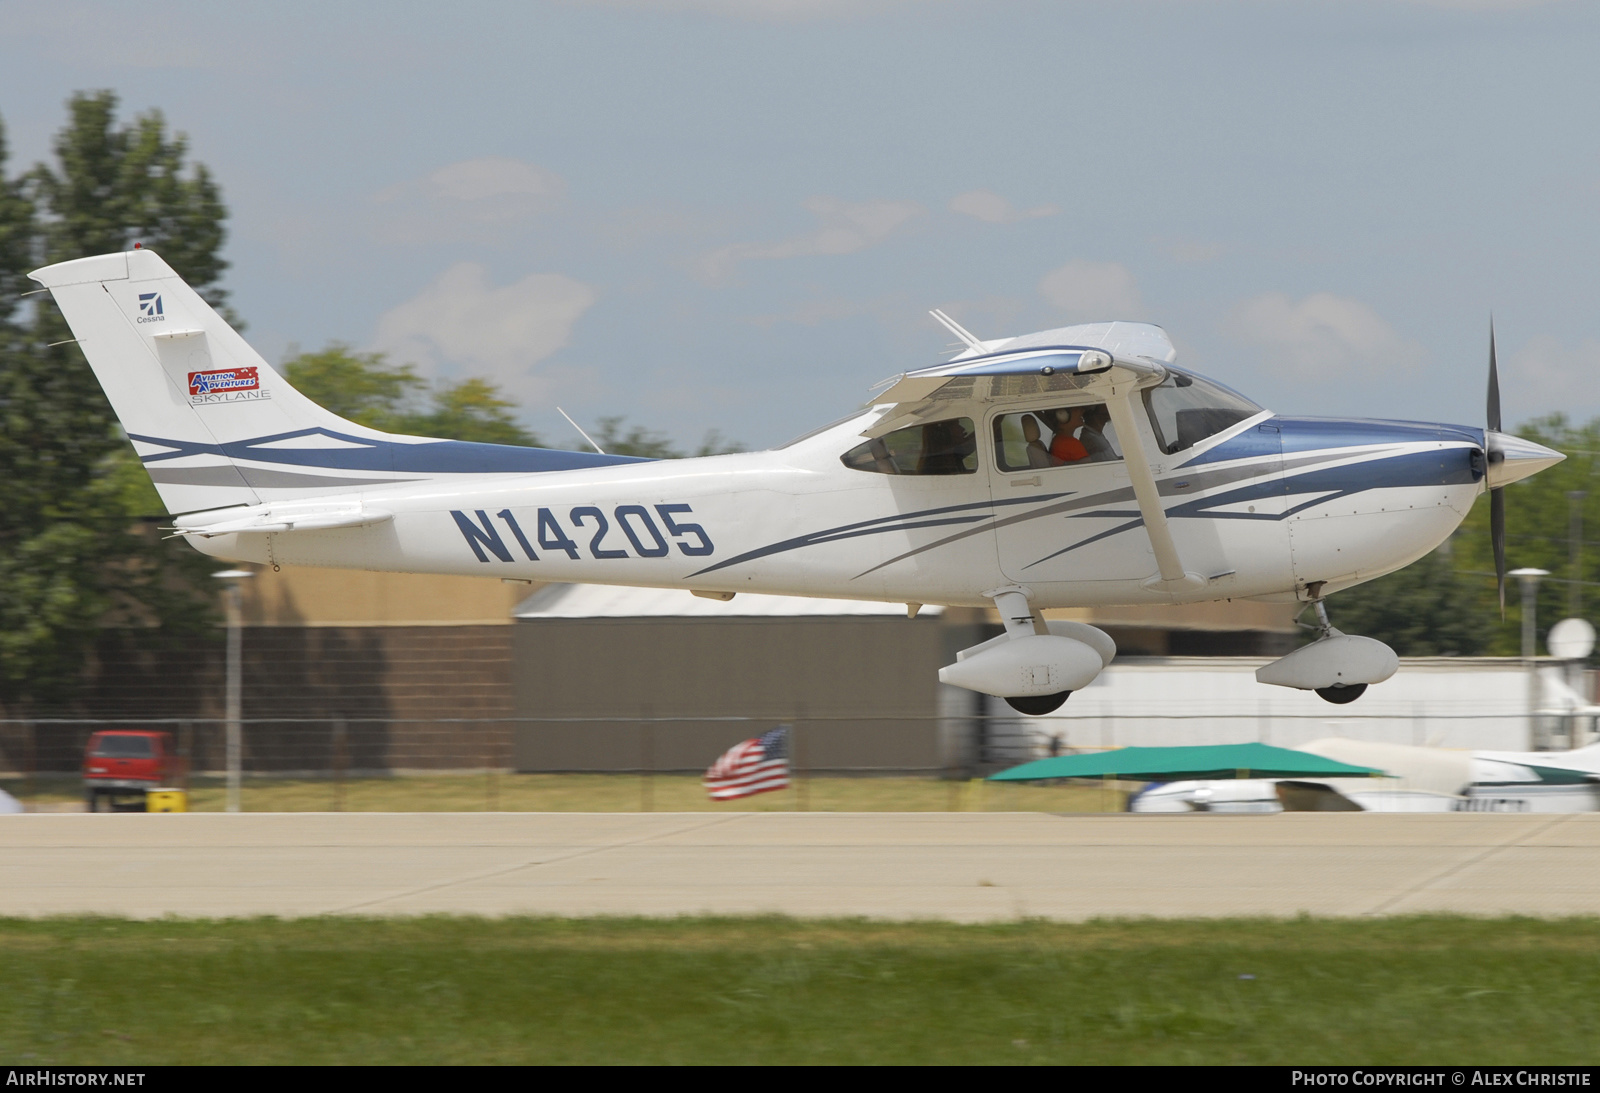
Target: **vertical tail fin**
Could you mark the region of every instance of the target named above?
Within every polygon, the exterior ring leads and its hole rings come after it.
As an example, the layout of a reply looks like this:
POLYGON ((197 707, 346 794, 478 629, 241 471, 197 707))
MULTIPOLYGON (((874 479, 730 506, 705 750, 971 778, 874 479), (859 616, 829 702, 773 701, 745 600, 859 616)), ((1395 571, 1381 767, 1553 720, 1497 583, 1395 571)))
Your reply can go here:
POLYGON ((139 249, 60 263, 34 271, 31 278, 50 290, 170 513, 264 503, 458 475, 543 472, 636 461, 632 458, 387 434, 340 418, 296 391, 153 251, 139 249))
POLYGON ((154 252, 136 250, 60 263, 34 271, 30 277, 50 290, 170 513, 191 511, 329 491, 356 484, 348 475, 330 475, 322 468, 293 471, 242 468, 233 460, 238 448, 272 445, 306 448, 328 443, 331 433, 347 437, 342 446, 390 438, 331 414, 296 391, 154 252))

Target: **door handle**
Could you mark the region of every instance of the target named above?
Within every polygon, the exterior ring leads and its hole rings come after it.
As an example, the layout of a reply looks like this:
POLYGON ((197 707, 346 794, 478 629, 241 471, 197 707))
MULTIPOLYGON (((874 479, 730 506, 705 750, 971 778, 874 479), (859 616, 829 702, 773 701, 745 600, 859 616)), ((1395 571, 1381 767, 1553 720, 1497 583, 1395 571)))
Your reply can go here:
POLYGON ((1028 478, 1020 479, 1014 479, 1010 482, 1012 487, 1037 486, 1041 486, 1041 478, 1038 474, 1028 478))

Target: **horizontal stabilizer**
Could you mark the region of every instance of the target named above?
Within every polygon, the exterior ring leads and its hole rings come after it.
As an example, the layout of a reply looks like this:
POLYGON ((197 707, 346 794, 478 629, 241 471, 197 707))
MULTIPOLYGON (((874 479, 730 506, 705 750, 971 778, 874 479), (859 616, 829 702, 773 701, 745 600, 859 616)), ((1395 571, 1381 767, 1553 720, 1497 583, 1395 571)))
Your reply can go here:
POLYGON ((256 533, 278 533, 301 530, 325 530, 371 526, 393 520, 393 513, 365 506, 300 510, 278 506, 251 511, 228 510, 224 513, 215 512, 194 514, 177 521, 174 531, 179 535, 209 538, 225 534, 256 533))

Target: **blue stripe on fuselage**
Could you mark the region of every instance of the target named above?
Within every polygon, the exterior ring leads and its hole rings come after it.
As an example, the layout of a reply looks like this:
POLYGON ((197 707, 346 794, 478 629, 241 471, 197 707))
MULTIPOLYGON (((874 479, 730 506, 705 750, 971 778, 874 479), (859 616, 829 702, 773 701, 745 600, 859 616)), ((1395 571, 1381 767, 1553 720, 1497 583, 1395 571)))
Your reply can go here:
POLYGON ((1215 462, 1312 451, 1371 445, 1444 441, 1468 444, 1481 449, 1484 443, 1483 430, 1448 424, 1382 420, 1287 417, 1276 416, 1259 426, 1250 428, 1181 464, 1185 467, 1215 462))
POLYGON ((1378 489, 1469 484, 1478 481, 1481 476, 1474 468, 1470 449, 1454 447, 1404 453, 1285 475, 1283 479, 1269 478, 1223 493, 1201 498, 1167 509, 1170 518, 1279 520, 1326 501, 1378 489), (1213 509, 1273 497, 1316 495, 1295 505, 1283 514, 1218 512, 1213 509))
POLYGON ((314 468, 444 474, 546 472, 650 461, 646 458, 450 440, 432 440, 419 443, 405 443, 344 434, 321 428, 311 428, 236 442, 213 444, 130 434, 130 439, 174 449, 142 457, 144 464, 202 454, 222 455, 230 459, 314 468), (360 447, 316 448, 276 448, 267 445, 306 436, 321 436, 360 447))

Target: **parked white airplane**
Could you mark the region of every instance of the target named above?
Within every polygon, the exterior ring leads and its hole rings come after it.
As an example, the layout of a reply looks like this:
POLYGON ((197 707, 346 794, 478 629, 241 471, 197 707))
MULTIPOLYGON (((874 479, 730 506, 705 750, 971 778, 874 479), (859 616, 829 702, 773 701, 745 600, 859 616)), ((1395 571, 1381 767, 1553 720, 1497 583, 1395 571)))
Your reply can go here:
POLYGON ((392 435, 343 420, 298 393, 153 252, 139 249, 51 265, 30 275, 53 295, 176 523, 176 531, 202 552, 232 561, 680 588, 724 599, 742 591, 906 602, 913 615, 920 604, 997 605, 1007 632, 962 654, 939 674, 944 682, 1003 697, 1024 713, 1046 713, 1093 679, 1116 653, 1112 639, 1090 625, 1042 619, 1042 608, 1242 599, 1315 604, 1324 637, 1262 670, 1259 678, 1347 702, 1397 669, 1394 652, 1372 639, 1344 636, 1327 624, 1323 596, 1405 566, 1443 542, 1486 489, 1493 493, 1498 568, 1504 571, 1499 488, 1563 459, 1559 453, 1500 432, 1492 343, 1489 427, 1280 417, 1226 387, 1176 367, 1168 336, 1155 325, 1109 321, 984 342, 935 313, 968 347, 950 362, 900 375, 852 415, 769 451, 665 461, 392 435))
POLYGON ((1381 769, 1394 779, 1302 779, 1175 782, 1149 785, 1129 800, 1130 812, 1276 812, 1281 810, 1412 812, 1494 811, 1499 812, 1584 812, 1600 810, 1600 743, 1572 750, 1539 752, 1461 751, 1333 737, 1302 744, 1298 750, 1357 765, 1381 769))

